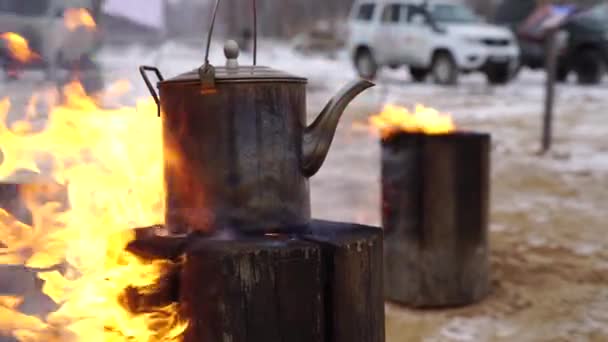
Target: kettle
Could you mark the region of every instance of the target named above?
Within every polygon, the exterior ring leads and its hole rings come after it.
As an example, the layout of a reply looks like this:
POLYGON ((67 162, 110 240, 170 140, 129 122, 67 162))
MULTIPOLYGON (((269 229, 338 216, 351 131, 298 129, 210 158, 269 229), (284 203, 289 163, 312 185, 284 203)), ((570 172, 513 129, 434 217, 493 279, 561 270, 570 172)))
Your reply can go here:
POLYGON ((222 68, 211 65, 208 58, 213 28, 220 0, 217 0, 209 33, 204 64, 200 68, 165 81, 157 67, 141 66, 140 72, 158 107, 158 115, 162 112, 165 168, 166 210, 166 226, 173 235, 195 232, 210 233, 220 230, 232 230, 244 233, 280 233, 296 231, 306 227, 311 219, 309 178, 316 174, 325 160, 339 121, 347 105, 359 94, 374 84, 365 80, 356 80, 345 86, 325 107, 311 125, 306 126, 306 79, 266 67, 257 66, 257 31, 254 23, 254 66, 240 66, 238 60, 239 48, 236 42, 228 41, 224 47, 226 63, 222 68), (151 71, 158 77, 158 94, 147 75, 151 71))

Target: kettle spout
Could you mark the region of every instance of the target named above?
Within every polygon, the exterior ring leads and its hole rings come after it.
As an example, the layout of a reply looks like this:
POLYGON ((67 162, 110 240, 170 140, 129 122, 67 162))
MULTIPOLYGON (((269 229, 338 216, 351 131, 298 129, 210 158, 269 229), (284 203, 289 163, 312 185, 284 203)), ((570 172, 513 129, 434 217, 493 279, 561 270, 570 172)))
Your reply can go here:
POLYGON ((363 91, 375 85, 371 82, 361 79, 350 83, 340 90, 338 94, 332 98, 311 125, 306 128, 304 133, 302 165, 302 172, 306 177, 310 177, 318 172, 326 158, 337 128, 338 123, 345 109, 352 100, 363 91))

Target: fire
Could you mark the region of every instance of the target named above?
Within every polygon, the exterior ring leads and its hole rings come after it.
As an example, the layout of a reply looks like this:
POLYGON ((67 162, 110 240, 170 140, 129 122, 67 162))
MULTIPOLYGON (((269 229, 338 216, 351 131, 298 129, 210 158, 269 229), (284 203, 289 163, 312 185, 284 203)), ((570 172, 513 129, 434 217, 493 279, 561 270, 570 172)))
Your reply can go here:
POLYGON ((9 99, 0 100, 0 147, 3 156, 0 160, 0 179, 4 179, 23 169, 37 172, 56 185, 53 191, 58 187, 66 189, 69 203, 67 208, 59 203, 43 202, 34 190, 25 190, 20 194, 32 214, 33 225, 24 224, 0 208, 0 264, 23 265, 36 271, 43 284, 43 292, 57 304, 57 310, 44 317, 29 316, 17 311, 23 298, 0 296, 0 335, 12 335, 22 342, 58 341, 146 341, 178 341, 188 324, 179 320, 176 305, 154 308, 154 312, 135 314, 126 309, 121 298, 126 287, 145 288, 156 283, 165 268, 170 266, 168 261, 145 261, 125 251, 125 246, 134 239, 133 227, 143 227, 163 222, 162 147, 161 123, 153 103, 148 101, 139 101, 136 107, 127 107, 108 110, 100 108, 94 100, 86 96, 81 84, 74 82, 65 87, 62 95, 51 92, 32 97, 25 119, 7 126, 7 115, 12 108, 9 99), (40 107, 40 101, 50 106, 48 120, 31 111, 40 107), (46 121, 42 130, 38 127, 40 121, 46 121), (64 98, 58 106, 59 98, 64 98))
POLYGON ((445 134, 455 131, 455 125, 450 115, 442 113, 435 109, 427 107, 423 105, 417 105, 413 113, 406 108, 390 104, 385 106, 381 113, 370 118, 370 124, 375 128, 379 129, 383 136, 389 136, 394 133, 401 131, 415 133, 438 134, 445 134))
POLYGON ((22 63, 27 63, 39 58, 39 56, 30 49, 29 42, 25 38, 15 33, 11 32, 8 32, 0 34, 0 39, 4 41, 7 47, 8 52, 12 58, 22 63))
POLYGON ((70 8, 65 11, 64 16, 64 21, 66 28, 71 31, 74 31, 81 27, 86 29, 90 31, 95 31, 97 26, 96 23, 91 14, 87 9, 83 8, 70 8))

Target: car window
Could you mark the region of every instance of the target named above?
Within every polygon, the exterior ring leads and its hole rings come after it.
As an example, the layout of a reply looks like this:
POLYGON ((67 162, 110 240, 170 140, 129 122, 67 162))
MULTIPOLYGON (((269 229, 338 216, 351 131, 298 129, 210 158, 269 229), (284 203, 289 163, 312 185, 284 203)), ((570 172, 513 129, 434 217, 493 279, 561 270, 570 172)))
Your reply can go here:
POLYGON ((593 20, 601 21, 605 22, 608 21, 608 3, 603 3, 605 4, 598 5, 594 7, 587 11, 581 13, 580 16, 586 18, 593 20))
POLYGON ((467 7, 462 5, 446 4, 438 4, 433 6, 431 10, 431 14, 433 18, 436 22, 451 23, 462 23, 479 22, 480 18, 470 9, 467 7))
POLYGON ((401 5, 395 4, 385 5, 382 15, 382 22, 387 23, 398 23, 400 20, 400 11, 401 5))
POLYGON ((10 10, 9 1, 7 0, 0 0, 0 12, 4 12, 4 13, 8 12, 12 12, 10 10))
POLYGON ((359 20, 366 21, 370 21, 373 17, 374 12, 376 7, 375 4, 362 4, 359 8, 359 10, 357 14, 357 19, 359 20))
POLYGON ((26 16, 42 16, 47 14, 50 4, 50 0, 3 0, 2 5, 6 11, 19 15, 26 16))

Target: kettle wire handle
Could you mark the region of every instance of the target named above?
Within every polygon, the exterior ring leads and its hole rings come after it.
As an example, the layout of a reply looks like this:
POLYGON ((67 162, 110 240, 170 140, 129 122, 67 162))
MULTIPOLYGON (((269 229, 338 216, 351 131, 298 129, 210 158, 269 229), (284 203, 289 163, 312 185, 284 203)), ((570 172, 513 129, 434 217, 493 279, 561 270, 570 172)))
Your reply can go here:
MULTIPOLYGON (((216 20, 217 14, 221 0, 217 0, 214 9, 211 23, 207 39, 206 51, 205 56, 205 63, 203 67, 204 71, 208 69, 210 65, 209 60, 210 47, 213 33, 216 20)), ((256 0, 252 0, 253 20, 253 31, 254 41, 253 62, 253 66, 257 65, 257 7, 256 0)))
POLYGON ((147 66, 140 66, 139 69, 141 75, 157 106, 158 116, 159 118, 161 115, 161 109, 160 100, 158 95, 152 83, 145 72, 150 71, 154 72, 159 81, 165 81, 159 69, 155 67, 147 66))

